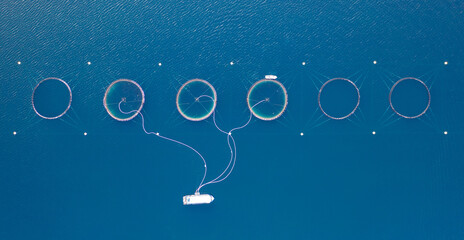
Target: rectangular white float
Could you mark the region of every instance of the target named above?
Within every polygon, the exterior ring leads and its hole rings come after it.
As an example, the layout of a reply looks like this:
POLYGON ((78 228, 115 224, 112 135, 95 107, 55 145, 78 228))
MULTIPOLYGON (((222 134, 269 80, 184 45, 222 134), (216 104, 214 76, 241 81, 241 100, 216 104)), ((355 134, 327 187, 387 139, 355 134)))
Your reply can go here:
POLYGON ((277 76, 275 75, 265 75, 265 79, 272 80, 278 79, 277 78, 277 76))

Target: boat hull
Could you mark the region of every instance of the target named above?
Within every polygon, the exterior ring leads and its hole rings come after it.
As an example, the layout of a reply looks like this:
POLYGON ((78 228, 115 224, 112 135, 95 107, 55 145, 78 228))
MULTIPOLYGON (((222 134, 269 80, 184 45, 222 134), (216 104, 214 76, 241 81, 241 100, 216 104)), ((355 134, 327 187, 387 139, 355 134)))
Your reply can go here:
POLYGON ((207 194, 196 194, 194 195, 187 195, 183 197, 183 204, 186 205, 194 205, 203 204, 207 204, 211 203, 214 199, 215 198, 211 195, 207 194))

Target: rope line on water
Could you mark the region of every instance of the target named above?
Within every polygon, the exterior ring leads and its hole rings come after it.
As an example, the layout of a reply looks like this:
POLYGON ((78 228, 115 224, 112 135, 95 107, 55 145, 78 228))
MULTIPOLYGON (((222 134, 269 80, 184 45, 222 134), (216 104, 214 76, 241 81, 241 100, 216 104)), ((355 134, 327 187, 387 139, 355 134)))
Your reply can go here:
MULTIPOLYGON (((264 102, 269 102, 269 99, 265 99, 260 101, 252 106, 250 110, 250 115, 247 122, 243 125, 232 129, 228 132, 223 130, 217 125, 216 118, 215 110, 213 110, 213 122, 217 130, 222 133, 227 135, 227 141, 231 156, 229 162, 227 166, 222 173, 212 180, 204 183, 207 173, 207 166, 205 158, 196 149, 189 145, 180 141, 163 136, 158 133, 152 132, 147 131, 145 127, 145 120, 143 114, 137 110, 126 112, 121 109, 121 103, 125 102, 125 98, 123 98, 118 105, 120 112, 124 114, 130 114, 136 112, 141 115, 142 123, 142 128, 144 132, 148 135, 155 135, 161 138, 184 146, 190 149, 196 153, 202 160, 205 168, 203 177, 198 187, 195 192, 195 194, 199 193, 200 189, 206 185, 218 183, 223 181, 229 177, 235 166, 237 155, 237 151, 235 139, 233 138, 232 133, 237 130, 244 128, 250 124, 252 117, 252 109, 258 105, 264 102)), ((215 101, 211 96, 207 95, 202 95, 194 99, 199 103, 199 99, 205 97, 215 101)))
MULTIPOLYGON (((142 121, 142 127, 144 132, 148 135, 155 135, 161 138, 184 146, 190 149, 196 153, 202 160, 204 164, 205 169, 203 177, 201 183, 200 181, 200 186, 202 185, 205 179, 207 171, 207 165, 205 160, 203 156, 195 149, 189 145, 179 141, 163 136, 158 133, 152 132, 148 132, 145 127, 145 121, 142 113, 140 112, 138 113, 140 114, 142 121)), ((120 111, 125 114, 130 114, 138 111, 139 110, 134 110, 127 112, 122 111, 121 107, 121 103, 125 100, 124 99, 120 101, 118 106, 120 111)), ((196 193, 199 191, 199 188, 197 188, 196 193)))

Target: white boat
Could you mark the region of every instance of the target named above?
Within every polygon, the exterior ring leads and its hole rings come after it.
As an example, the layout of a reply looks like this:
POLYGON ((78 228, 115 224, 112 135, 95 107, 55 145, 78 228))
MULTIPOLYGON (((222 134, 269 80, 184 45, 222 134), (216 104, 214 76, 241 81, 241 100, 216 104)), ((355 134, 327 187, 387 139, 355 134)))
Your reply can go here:
POLYGON ((277 78, 277 76, 275 75, 265 75, 265 79, 272 80, 278 79, 277 78))
POLYGON ((187 195, 183 197, 183 204, 186 205, 206 204, 207 204, 211 203, 214 199, 215 198, 211 195, 207 194, 202 194, 196 193, 193 195, 187 195))

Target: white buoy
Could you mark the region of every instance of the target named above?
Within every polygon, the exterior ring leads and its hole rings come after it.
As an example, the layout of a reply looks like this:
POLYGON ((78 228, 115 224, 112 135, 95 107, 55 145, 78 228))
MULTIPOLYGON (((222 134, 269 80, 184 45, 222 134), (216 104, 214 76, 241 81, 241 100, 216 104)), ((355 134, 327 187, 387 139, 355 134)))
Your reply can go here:
POLYGON ((446 61, 445 60, 444 65, 448 65, 448 62, 446 61))
POLYGON ((230 65, 234 65, 234 62, 232 61, 231 60, 230 65))
POLYGON ((375 60, 374 59, 373 64, 377 64, 377 61, 375 60))
POLYGON ((87 132, 84 132, 84 136, 87 136, 87 132))
POLYGON ((372 135, 375 135, 377 133, 374 131, 373 130, 372 135))
POLYGON ((89 61, 86 63, 89 65, 93 64, 89 61))
POLYGON ((305 64, 306 66, 306 62, 302 62, 303 67, 305 64))
POLYGON ((13 135, 17 135, 17 132, 15 131, 14 130, 13 135))
POLYGON ((446 131, 444 131, 444 135, 447 135, 449 133, 446 131))
POLYGON ((301 131, 300 136, 304 136, 304 133, 302 132, 301 131))
POLYGON ((21 61, 18 61, 17 64, 20 65, 21 65, 21 61))

